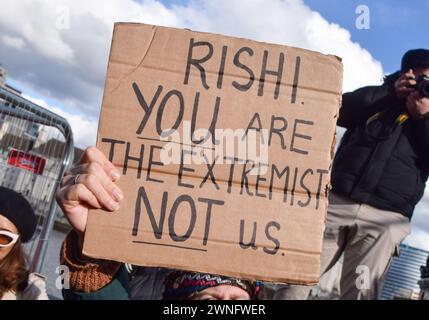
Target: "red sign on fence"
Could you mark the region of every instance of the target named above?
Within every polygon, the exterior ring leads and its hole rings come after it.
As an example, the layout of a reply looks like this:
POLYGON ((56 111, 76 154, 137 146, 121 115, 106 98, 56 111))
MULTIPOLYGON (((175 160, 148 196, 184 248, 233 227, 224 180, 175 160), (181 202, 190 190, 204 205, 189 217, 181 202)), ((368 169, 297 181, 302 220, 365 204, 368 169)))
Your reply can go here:
POLYGON ((27 170, 32 172, 36 174, 42 175, 46 164, 46 160, 47 159, 17 150, 13 149, 9 151, 8 160, 8 165, 27 170))

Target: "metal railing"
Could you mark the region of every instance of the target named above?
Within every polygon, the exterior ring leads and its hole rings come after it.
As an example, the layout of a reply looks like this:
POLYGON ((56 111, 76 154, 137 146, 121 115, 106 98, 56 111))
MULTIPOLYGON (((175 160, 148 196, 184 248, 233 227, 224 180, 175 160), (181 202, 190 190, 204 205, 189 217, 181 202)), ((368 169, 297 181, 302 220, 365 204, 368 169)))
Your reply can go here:
POLYGON ((51 232, 53 228, 58 209, 55 199, 55 194, 61 178, 72 163, 74 155, 73 136, 71 128, 66 119, 0 86, 0 185, 14 190, 23 194, 30 203, 35 211, 38 218, 38 224, 37 231, 33 238, 25 247, 31 261, 31 272, 41 272, 51 232))

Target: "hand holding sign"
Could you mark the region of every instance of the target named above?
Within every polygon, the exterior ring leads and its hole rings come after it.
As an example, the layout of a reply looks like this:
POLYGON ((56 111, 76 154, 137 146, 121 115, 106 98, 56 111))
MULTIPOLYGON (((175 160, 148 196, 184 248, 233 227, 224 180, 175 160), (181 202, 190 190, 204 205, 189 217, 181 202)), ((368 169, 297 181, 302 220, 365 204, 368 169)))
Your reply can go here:
POLYGON ((104 158, 96 165, 82 165, 74 169, 66 183, 73 184, 78 173, 81 194, 76 195, 77 186, 68 188, 67 215, 77 230, 86 230, 83 253, 94 258, 118 261, 137 265, 162 267, 226 275, 240 278, 304 284, 312 284, 318 281, 320 270, 319 262, 327 204, 327 194, 336 120, 341 99, 342 65, 338 58, 301 49, 185 30, 139 24, 117 23, 114 31, 98 132, 97 146, 111 163, 104 158), (90 211, 87 224, 83 217, 73 220, 75 212, 84 212, 85 219, 88 207, 115 209, 115 179, 108 179, 112 163, 122 171, 119 184, 127 198, 115 214, 107 215, 99 210, 90 211))
POLYGON ((61 182, 61 186, 56 195, 57 201, 73 228, 82 236, 86 228, 87 217, 89 209, 103 209, 109 211, 114 211, 119 209, 119 203, 123 198, 122 191, 116 186, 114 182, 119 180, 120 176, 113 164, 108 160, 101 151, 94 147, 89 147, 84 153, 79 165, 73 168, 65 174, 61 182))

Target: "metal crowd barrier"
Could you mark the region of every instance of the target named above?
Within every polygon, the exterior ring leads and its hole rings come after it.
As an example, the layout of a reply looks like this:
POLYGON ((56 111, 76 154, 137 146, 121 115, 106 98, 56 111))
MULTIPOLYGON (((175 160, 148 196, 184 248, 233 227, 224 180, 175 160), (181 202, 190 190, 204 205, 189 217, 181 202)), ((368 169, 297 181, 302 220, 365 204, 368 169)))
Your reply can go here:
POLYGON ((68 167, 72 164, 74 155, 73 136, 71 128, 66 119, 25 99, 21 96, 0 86, 0 186, 6 187, 21 193, 30 203, 35 211, 38 218, 38 224, 36 233, 33 238, 25 247, 31 263, 31 272, 41 272, 51 232, 57 215, 59 211, 55 199, 55 194, 61 178, 68 167))

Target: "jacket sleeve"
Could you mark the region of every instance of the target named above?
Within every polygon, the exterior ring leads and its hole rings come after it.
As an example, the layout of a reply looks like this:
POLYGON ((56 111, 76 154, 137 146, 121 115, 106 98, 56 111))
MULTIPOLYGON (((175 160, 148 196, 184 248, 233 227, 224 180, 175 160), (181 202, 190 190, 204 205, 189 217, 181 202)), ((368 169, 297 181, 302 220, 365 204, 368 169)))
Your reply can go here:
POLYGON ((95 291, 91 292, 84 292, 76 291, 72 289, 63 289, 63 298, 66 300, 129 300, 129 275, 124 265, 122 265, 120 269, 110 283, 109 283, 104 287, 95 291))
MULTIPOLYGON (((429 114, 428 114, 422 119, 413 119, 413 124, 415 131, 415 135, 420 146, 420 150, 422 150, 424 159, 425 159, 426 163, 429 162, 429 114)), ((428 169, 429 167, 429 163, 428 165, 428 169)))
POLYGON ((69 288, 63 290, 63 295, 64 299, 79 300, 110 299, 114 300, 121 299, 129 299, 129 276, 123 264, 119 262, 97 259, 92 259, 83 255, 81 251, 77 234, 72 230, 67 236, 62 245, 60 256, 60 260, 61 264, 67 266, 69 270, 69 288))
POLYGON ((385 84, 381 86, 371 86, 360 88, 353 92, 343 94, 342 103, 339 115, 338 125, 345 128, 350 128, 358 125, 365 121, 373 115, 390 107, 396 106, 401 102, 396 97, 390 85, 385 84))

